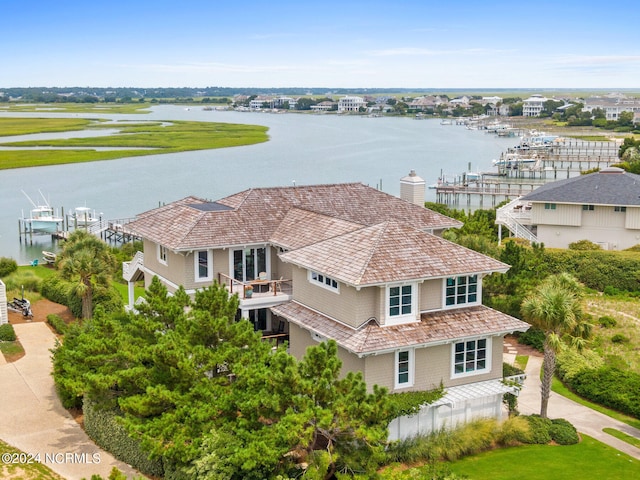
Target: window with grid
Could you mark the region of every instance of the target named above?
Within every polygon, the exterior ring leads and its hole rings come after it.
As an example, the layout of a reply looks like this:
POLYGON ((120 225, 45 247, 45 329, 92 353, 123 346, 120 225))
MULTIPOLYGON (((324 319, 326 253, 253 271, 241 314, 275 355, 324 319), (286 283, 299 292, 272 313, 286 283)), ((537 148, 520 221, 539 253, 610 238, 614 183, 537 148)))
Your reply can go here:
POLYGON ((409 315, 412 313, 412 285, 405 285, 401 286, 389 287, 389 316, 394 317, 394 316, 409 315))
POLYGON ((311 271, 309 275, 309 278, 311 282, 318 284, 324 287, 335 291, 339 291, 338 283, 335 279, 319 273, 311 271))
POLYGON ((411 349, 408 350, 396 351, 395 359, 396 369, 395 388, 411 387, 414 382, 414 375, 413 371, 414 367, 414 351, 411 349))
POLYGON ((487 339, 478 339, 459 342, 454 344, 453 375, 459 375, 485 372, 489 369, 488 350, 488 344, 487 339))
POLYGON ((452 306, 478 303, 480 299, 478 293, 478 275, 472 275, 468 276, 451 277, 446 279, 445 294, 445 306, 452 306))

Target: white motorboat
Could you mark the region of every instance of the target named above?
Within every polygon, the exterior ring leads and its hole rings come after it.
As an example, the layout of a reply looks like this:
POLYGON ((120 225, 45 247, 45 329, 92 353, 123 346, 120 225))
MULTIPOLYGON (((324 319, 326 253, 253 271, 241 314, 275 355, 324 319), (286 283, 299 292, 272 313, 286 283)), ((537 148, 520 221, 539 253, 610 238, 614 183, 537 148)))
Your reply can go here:
POLYGON ((30 231, 38 233, 52 233, 58 230, 58 228, 63 224, 63 218, 55 214, 54 210, 41 192, 40 193, 45 203, 38 205, 23 191, 23 193, 34 207, 30 211, 30 215, 27 217, 23 215, 22 220, 30 231))
POLYGON ((78 227, 85 227, 90 226, 100 221, 99 217, 94 210, 92 210, 88 207, 84 206, 80 206, 75 208, 73 212, 69 217, 69 222, 78 227))

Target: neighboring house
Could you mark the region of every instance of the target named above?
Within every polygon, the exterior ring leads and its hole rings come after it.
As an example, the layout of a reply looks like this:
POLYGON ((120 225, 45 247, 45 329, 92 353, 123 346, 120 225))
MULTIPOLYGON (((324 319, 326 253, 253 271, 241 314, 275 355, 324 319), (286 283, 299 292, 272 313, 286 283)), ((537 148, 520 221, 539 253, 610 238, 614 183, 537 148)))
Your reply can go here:
POLYGON ((338 104, 338 112, 356 112, 360 111, 360 108, 366 106, 366 102, 362 97, 354 96, 346 96, 339 99, 338 104))
POLYGON ((604 250, 621 250, 629 248, 640 243, 640 175, 633 174, 616 167, 608 167, 599 172, 558 181, 541 186, 532 192, 514 201, 498 210, 496 222, 501 225, 505 225, 519 237, 542 243, 547 247, 560 248, 568 248, 569 244, 584 239, 600 245, 604 250))
POLYGON ((634 116, 640 113, 640 99, 630 98, 620 95, 609 95, 611 96, 597 97, 591 97, 586 99, 584 104, 583 111, 587 111, 591 112, 595 109, 600 109, 604 111, 606 116, 606 120, 610 120, 615 121, 619 120, 621 112, 633 112, 634 116))
POLYGON ((413 110, 419 110, 423 111, 429 109, 435 109, 439 105, 448 103, 447 101, 438 96, 421 96, 423 97, 418 97, 411 101, 408 105, 409 108, 413 110))
MULTIPOLYGON (((420 430, 431 429, 479 415, 501 417, 503 394, 511 389, 502 384, 503 335, 527 329, 529 325, 481 304, 483 276, 508 270, 508 265, 440 238, 445 229, 461 226, 459 222, 422 207, 425 195, 410 191, 413 187, 424 190, 424 181, 413 172, 402 180, 403 197, 417 201, 417 205, 358 183, 346 184, 249 189, 214 202, 189 197, 139 215, 127 228, 143 239, 145 252, 124 265, 124 278, 130 282, 144 278, 146 286, 157 275, 171 292, 183 284, 189 294, 218 280, 240 296, 239 317, 247 318, 269 339, 289 338, 289 351, 300 359, 308 347, 330 338, 337 342, 344 371, 361 372, 370 389, 375 383, 394 392, 433 389, 443 384, 448 394, 436 405, 424 409, 420 430), (253 287, 249 297, 244 287, 253 287)), ((392 439, 414 435, 417 422, 398 420, 391 427, 392 439)))
POLYGON ((329 111, 333 109, 336 104, 334 103, 336 102, 328 101, 323 101, 315 105, 311 105, 310 108, 312 111, 321 112, 329 111))
POLYGON ((538 94, 534 94, 528 98, 523 101, 523 117, 535 117, 539 116, 542 111, 544 107, 544 103, 550 99, 538 94))
POLYGON ((258 96, 250 101, 249 104, 250 109, 255 110, 266 108, 274 108, 274 103, 275 101, 274 97, 266 96, 258 96), (265 107, 266 104, 269 107, 265 107))
POLYGON ((0 325, 8 323, 7 299, 6 294, 6 287, 4 283, 0 279, 0 325))

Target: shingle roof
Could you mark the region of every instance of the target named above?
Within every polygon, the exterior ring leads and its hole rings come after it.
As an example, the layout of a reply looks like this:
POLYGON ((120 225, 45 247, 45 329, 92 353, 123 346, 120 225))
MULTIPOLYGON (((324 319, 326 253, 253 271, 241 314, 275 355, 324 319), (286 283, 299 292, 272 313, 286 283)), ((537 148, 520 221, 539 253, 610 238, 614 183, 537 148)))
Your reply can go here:
POLYGON ((571 178, 543 185, 532 192, 522 197, 522 201, 585 204, 631 206, 640 206, 640 175, 629 173, 619 168, 611 167, 598 172, 571 178))
POLYGON ((517 331, 525 331, 529 328, 528 324, 508 315, 502 313, 485 306, 477 306, 422 314, 420 322, 389 326, 381 326, 372 319, 357 330, 293 301, 270 308, 272 312, 305 329, 326 338, 333 339, 341 346, 354 354, 363 355, 393 350, 399 348, 435 345, 476 336, 484 336, 503 335, 517 331))
MULTIPOLYGON (((193 197, 189 197, 139 215, 127 228, 137 235, 163 245, 174 251, 268 242, 292 208, 302 209, 358 225, 371 225, 384 221, 397 219, 424 230, 458 227, 462 224, 450 218, 359 183, 249 189, 219 200, 215 209, 195 208, 189 205, 213 202, 193 197), (227 206, 231 209, 226 211, 219 206, 227 206)), ((280 228, 279 236, 285 236, 280 228)))
POLYGON ((355 286, 369 285, 413 279, 420 279, 485 272, 506 271, 510 266, 484 255, 396 221, 388 221, 373 226, 361 228, 355 231, 312 244, 280 255, 282 260, 305 268, 323 273, 339 281, 355 286))

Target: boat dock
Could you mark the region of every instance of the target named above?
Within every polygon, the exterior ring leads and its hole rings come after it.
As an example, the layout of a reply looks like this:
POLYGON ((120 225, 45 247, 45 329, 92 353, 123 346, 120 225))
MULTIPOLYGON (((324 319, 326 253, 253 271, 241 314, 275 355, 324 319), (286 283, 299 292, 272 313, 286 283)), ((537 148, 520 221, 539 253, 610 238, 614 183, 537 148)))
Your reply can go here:
POLYGON ((133 220, 133 218, 124 219, 106 220, 100 219, 89 225, 78 225, 76 222, 62 221, 59 228, 52 232, 38 231, 31 228, 31 224, 23 219, 18 219, 19 227, 19 239, 22 244, 23 238, 26 243, 33 244, 33 235, 50 235, 52 239, 62 240, 66 240, 72 231, 80 229, 97 236, 106 242, 122 244, 141 239, 125 228, 126 224, 133 220))
POLYGON ((461 204, 482 206, 486 203, 493 207, 505 200, 510 200, 529 193, 539 186, 546 183, 576 176, 588 170, 605 168, 620 161, 618 155, 620 143, 601 141, 594 142, 575 139, 557 138, 547 145, 529 145, 522 143, 518 146, 507 150, 499 159, 493 161, 497 171, 484 172, 474 179, 469 179, 463 174, 456 181, 439 183, 435 186, 437 202, 449 205, 461 204))

